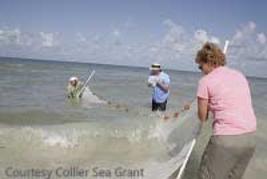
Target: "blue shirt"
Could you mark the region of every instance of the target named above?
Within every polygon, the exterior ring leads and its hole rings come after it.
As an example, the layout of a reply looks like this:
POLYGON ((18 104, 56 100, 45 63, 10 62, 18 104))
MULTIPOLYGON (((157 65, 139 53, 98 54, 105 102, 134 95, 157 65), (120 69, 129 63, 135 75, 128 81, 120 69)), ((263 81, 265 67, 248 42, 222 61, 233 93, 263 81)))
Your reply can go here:
MULTIPOLYGON (((156 86, 155 88, 154 86, 153 93, 152 97, 154 101, 158 103, 162 103, 166 101, 167 100, 169 95, 169 91, 167 92, 160 88, 161 87, 156 86)), ((164 84, 170 85, 170 79, 169 75, 163 72, 162 71, 159 75, 159 77, 160 81, 164 84)))

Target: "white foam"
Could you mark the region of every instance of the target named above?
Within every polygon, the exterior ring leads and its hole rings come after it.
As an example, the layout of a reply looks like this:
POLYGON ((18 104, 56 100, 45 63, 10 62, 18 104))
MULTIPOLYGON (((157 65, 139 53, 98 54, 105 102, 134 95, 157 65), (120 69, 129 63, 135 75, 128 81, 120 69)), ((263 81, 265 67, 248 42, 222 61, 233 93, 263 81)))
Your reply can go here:
POLYGON ((69 139, 65 136, 61 136, 57 134, 51 134, 53 135, 46 136, 44 139, 44 143, 48 145, 49 146, 58 146, 64 148, 73 148, 77 146, 78 146, 78 144, 72 140, 69 139))

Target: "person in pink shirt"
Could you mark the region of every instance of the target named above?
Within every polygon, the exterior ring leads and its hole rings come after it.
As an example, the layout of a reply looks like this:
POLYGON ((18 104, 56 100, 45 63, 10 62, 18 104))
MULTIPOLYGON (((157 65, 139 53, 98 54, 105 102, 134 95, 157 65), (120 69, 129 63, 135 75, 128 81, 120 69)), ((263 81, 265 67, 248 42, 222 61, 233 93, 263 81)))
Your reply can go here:
POLYGON ((213 133, 203 154, 199 170, 199 178, 204 179, 241 179, 248 164, 255 150, 254 134, 256 130, 256 119, 252 105, 250 90, 248 82, 244 75, 238 71, 225 66, 226 62, 225 56, 221 49, 216 44, 207 42, 197 54, 196 61, 204 75, 199 81, 197 93, 198 107, 198 115, 201 122, 205 122, 208 118, 209 111, 211 113, 213 118, 212 125, 213 133))

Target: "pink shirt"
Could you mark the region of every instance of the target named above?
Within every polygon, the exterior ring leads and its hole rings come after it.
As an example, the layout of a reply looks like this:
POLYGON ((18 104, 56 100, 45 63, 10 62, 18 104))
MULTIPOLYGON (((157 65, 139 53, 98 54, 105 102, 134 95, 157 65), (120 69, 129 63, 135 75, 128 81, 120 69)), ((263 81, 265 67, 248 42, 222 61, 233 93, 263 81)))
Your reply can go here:
POLYGON ((218 67, 207 75, 203 76, 199 83, 197 94, 198 97, 206 99, 209 101, 208 106, 213 115, 213 135, 237 135, 256 131, 256 118, 253 110, 250 91, 248 83, 244 75, 237 71, 226 67, 218 67))

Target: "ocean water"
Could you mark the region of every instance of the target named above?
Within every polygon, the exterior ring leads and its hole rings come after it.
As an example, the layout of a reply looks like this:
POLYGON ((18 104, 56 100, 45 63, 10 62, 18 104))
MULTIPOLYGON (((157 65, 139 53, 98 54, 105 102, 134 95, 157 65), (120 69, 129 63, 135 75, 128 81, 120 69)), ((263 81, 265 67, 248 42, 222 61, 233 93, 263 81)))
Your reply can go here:
MULTIPOLYGON (((145 179, 169 171, 161 168, 170 161, 177 151, 170 149, 174 145, 181 149, 185 143, 193 137, 192 132, 197 125, 197 120, 194 115, 188 121, 168 123, 167 120, 173 120, 173 113, 182 110, 184 104, 194 100, 197 83, 202 74, 198 73, 167 70, 172 79, 171 96, 168 102, 168 114, 171 119, 164 119, 160 113, 151 113, 150 109, 151 97, 151 89, 146 86, 147 77, 149 73, 148 69, 105 65, 63 62, 38 61, 22 59, 9 59, 1 58, 0 63, 0 178, 11 178, 6 175, 7 167, 13 167, 10 171, 24 172, 32 168, 39 169, 48 169, 55 170, 61 167, 63 168, 78 167, 82 169, 97 167, 99 176, 94 178, 103 178, 106 174, 106 178, 130 178, 124 175, 108 177, 108 171, 117 167, 131 170, 144 169, 145 179), (81 102, 69 101, 66 97, 66 87, 68 78, 73 75, 77 75, 84 81, 93 69, 96 70, 96 74, 90 82, 90 89, 99 98, 108 102, 108 104, 96 104, 91 102, 89 97, 84 98, 81 102), (172 134, 171 141, 168 132, 174 125, 182 125, 172 134), (99 171, 103 169, 102 175, 99 171), (192 124, 195 119, 196 123, 192 124), (164 137, 168 137, 167 141, 164 137)), ((267 97, 267 79, 259 78, 249 78, 251 86, 255 111, 258 119, 257 146, 256 152, 245 174, 245 178, 266 178, 267 170, 267 134, 267 109, 266 105, 267 97)), ((185 178, 195 178, 196 173, 200 158, 210 134, 209 123, 207 123, 198 139, 195 149, 192 154, 185 172, 185 178)), ((86 178, 68 175, 64 178, 86 178)), ((181 118, 185 116, 187 112, 180 112, 181 118)), ((87 178, 93 178, 91 173, 87 178)), ((54 175, 51 178, 60 178, 54 175)))

